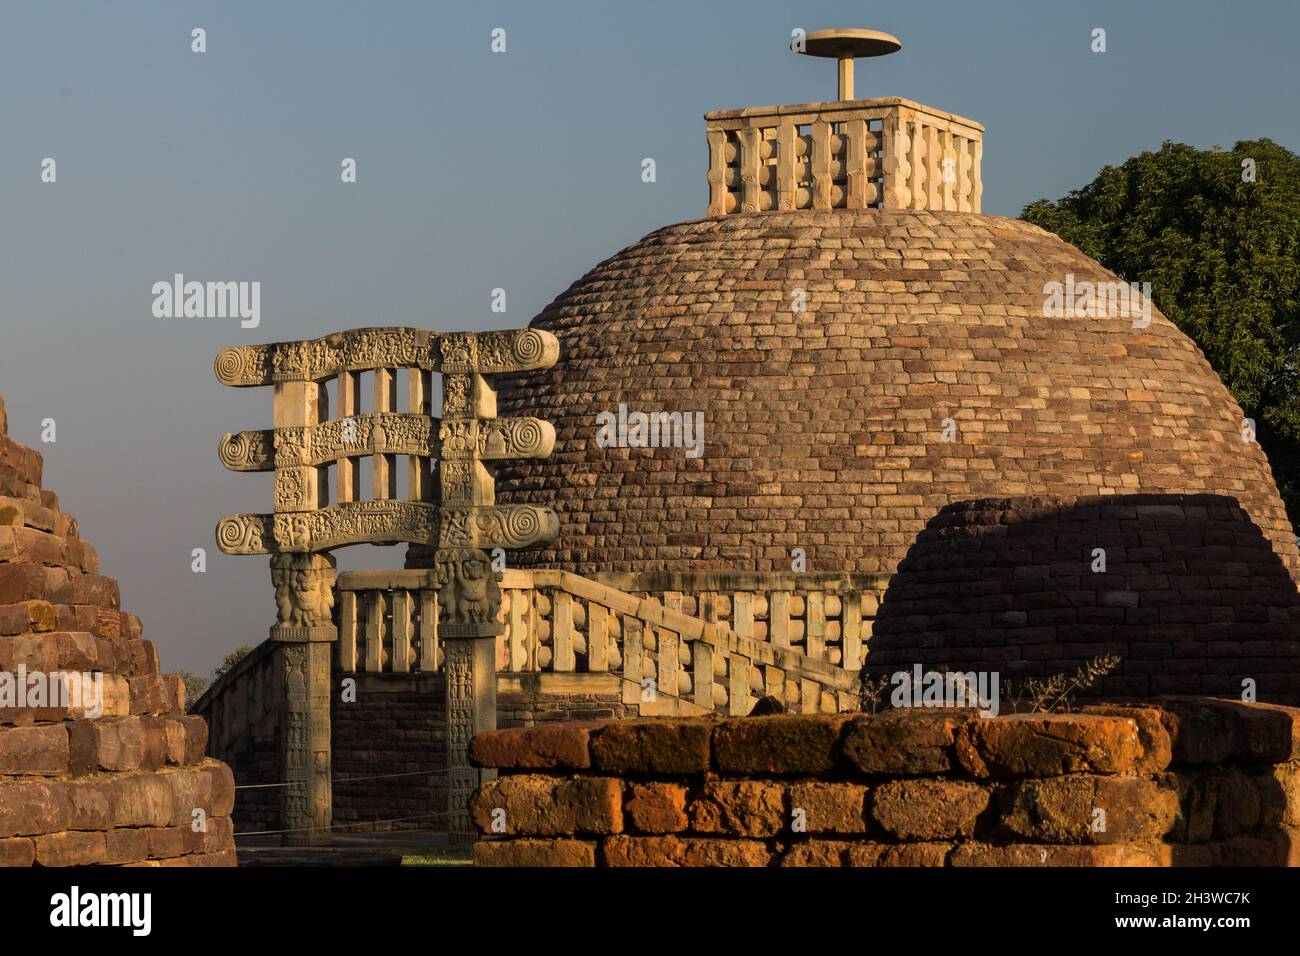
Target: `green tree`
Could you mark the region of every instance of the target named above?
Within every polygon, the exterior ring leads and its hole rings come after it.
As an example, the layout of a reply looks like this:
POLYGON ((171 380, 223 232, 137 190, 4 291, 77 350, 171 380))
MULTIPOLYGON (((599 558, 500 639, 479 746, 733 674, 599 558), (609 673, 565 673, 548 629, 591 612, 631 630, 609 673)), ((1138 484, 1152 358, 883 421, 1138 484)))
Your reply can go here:
POLYGON ((1300 201, 1300 157, 1268 139, 1238 142, 1230 152, 1165 142, 1158 151, 1138 154, 1117 167, 1107 165, 1091 183, 1057 201, 1037 200, 1024 208, 1022 218, 1057 234, 1128 281, 1151 282, 1154 304, 1198 345, 1245 412, 1256 421, 1258 439, 1269 459, 1293 525, 1300 528, 1300 201))
POLYGON ((253 647, 246 645, 241 645, 226 656, 221 664, 213 671, 213 681, 219 680, 224 675, 232 669, 246 656, 253 651, 253 647))
POLYGON ((185 691, 185 708, 187 713, 191 711, 194 705, 201 697, 211 683, 208 679, 187 671, 181 671, 180 675, 184 681, 185 691))

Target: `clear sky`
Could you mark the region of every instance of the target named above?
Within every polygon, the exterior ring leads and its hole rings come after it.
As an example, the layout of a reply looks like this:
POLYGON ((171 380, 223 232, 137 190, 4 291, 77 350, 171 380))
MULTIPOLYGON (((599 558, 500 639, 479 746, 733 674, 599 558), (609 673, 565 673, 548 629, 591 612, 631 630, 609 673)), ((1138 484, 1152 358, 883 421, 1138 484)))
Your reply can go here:
MULTIPOLYGON (((222 345, 311 337, 362 325, 411 325, 443 330, 520 326, 597 262, 657 227, 705 214, 706 110, 835 98, 835 64, 788 53, 790 30, 863 25, 899 35, 902 53, 857 64, 857 96, 901 95, 984 123, 984 212, 1014 216, 1033 198, 1056 197, 1091 180, 1100 168, 1171 139, 1204 147, 1264 136, 1300 151, 1299 3, 1277 2, 830 2, 309 2, 83 2, 4 0, 0 15, 0 391, 8 402, 11 434, 44 453, 46 480, 121 583, 124 608, 141 615, 167 670, 209 671, 235 645, 259 643, 275 616, 266 558, 222 556, 213 542, 214 523, 226 512, 271 510, 271 477, 226 472, 215 453, 222 432, 271 426, 270 390, 221 388, 211 366, 222 345), (236 319, 155 319, 151 286, 179 272, 194 280, 261 281, 261 327, 243 330, 236 319), (491 313, 491 289, 507 289, 507 314, 491 313), (340 182, 342 158, 357 159, 358 182, 340 182), (207 549, 207 573, 191 573, 191 550, 207 549), (191 53, 192 28, 207 30, 207 53, 191 53), (1090 52, 1092 29, 1106 29, 1106 53, 1090 52), (657 182, 641 182, 642 158, 656 159, 657 182), (506 53, 490 52, 491 30, 506 30, 506 53), (41 421, 55 419, 57 442, 41 443, 41 421), (44 158, 56 160, 57 182, 40 181, 44 158)), ((394 566, 400 552, 341 551, 340 566, 394 566)))

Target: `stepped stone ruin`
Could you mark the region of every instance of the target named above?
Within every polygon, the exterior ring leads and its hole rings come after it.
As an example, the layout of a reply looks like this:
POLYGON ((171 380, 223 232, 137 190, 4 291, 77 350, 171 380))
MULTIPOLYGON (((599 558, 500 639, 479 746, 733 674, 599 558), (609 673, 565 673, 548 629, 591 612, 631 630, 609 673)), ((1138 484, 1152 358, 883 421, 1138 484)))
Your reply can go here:
POLYGON ((0 397, 0 866, 132 865, 137 866, 234 866, 235 854, 230 814, 234 803, 234 782, 228 766, 205 756, 207 729, 203 718, 185 715, 183 683, 178 675, 161 675, 155 644, 143 639, 140 619, 121 610, 117 581, 101 575, 95 548, 80 539, 76 519, 60 510, 56 495, 41 488, 42 456, 8 438, 5 405, 0 397))

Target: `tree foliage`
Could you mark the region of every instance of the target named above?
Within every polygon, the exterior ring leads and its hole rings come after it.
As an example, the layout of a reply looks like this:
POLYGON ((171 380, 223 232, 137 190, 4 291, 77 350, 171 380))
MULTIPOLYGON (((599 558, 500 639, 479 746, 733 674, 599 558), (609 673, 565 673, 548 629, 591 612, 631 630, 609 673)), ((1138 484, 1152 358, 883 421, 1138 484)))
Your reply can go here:
POLYGON ((1165 142, 1158 151, 1138 154, 1117 167, 1107 165, 1091 183, 1057 201, 1037 200, 1024 208, 1022 218, 1059 235, 1128 281, 1151 282, 1155 306, 1196 342, 1248 417, 1255 419, 1258 439, 1268 457, 1294 527, 1300 524, 1300 157, 1268 139, 1238 142, 1230 152, 1165 142))

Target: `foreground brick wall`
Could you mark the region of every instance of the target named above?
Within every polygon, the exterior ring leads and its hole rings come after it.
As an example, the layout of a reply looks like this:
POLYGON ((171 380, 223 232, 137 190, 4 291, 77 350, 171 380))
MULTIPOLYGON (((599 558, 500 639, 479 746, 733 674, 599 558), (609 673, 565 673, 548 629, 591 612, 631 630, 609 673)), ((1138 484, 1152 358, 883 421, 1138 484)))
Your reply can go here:
POLYGON ((4 404, 0 398, 0 677, 9 681, 66 672, 102 677, 102 715, 92 719, 73 701, 45 701, 46 706, 18 706, 19 700, 0 701, 0 866, 56 866, 102 864, 163 865, 235 865, 230 815, 234 798, 232 773, 223 763, 204 758, 208 730, 202 718, 184 716, 184 687, 178 675, 160 675, 156 647, 142 638, 139 618, 121 611, 117 581, 101 575, 94 547, 81 540, 75 519, 60 510, 56 496, 41 489, 42 457, 8 438, 4 404))
POLYGON ((1199 698, 1169 698, 1152 705, 1098 705, 1065 715, 1008 715, 984 720, 968 711, 905 711, 882 715, 800 716, 588 722, 481 734, 472 741, 472 759, 502 772, 472 798, 473 817, 484 837, 475 847, 476 864, 512 866, 1050 866, 1290 865, 1300 861, 1300 709, 1199 698))

